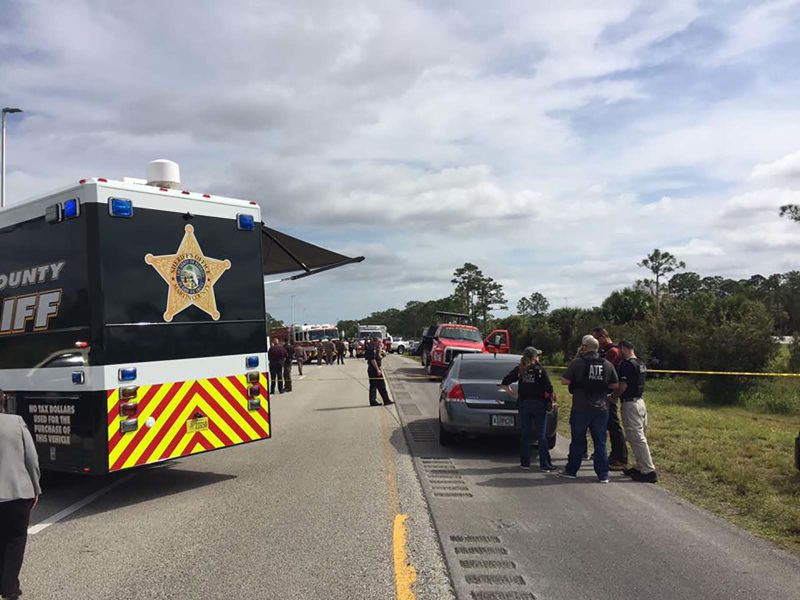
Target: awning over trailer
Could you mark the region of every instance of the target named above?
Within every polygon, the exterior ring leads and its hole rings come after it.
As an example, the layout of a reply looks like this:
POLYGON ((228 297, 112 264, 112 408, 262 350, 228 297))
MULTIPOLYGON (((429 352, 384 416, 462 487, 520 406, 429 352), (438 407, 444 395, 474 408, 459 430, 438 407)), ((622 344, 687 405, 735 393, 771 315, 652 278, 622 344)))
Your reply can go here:
POLYGON ((364 260, 363 256, 353 258, 331 251, 264 226, 262 226, 262 266, 264 275, 274 275, 300 271, 304 272, 284 279, 294 280, 349 264, 358 263, 364 260))

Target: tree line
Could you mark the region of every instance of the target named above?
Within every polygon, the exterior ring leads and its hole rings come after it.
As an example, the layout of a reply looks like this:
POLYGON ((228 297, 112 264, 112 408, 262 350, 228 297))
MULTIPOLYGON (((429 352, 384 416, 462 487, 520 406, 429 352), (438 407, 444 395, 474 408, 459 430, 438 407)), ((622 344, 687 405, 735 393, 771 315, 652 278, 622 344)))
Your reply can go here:
MULTIPOLYGON (((544 351, 551 365, 562 363, 573 356, 581 336, 598 326, 607 327, 615 339, 629 338, 637 345, 639 352, 653 368, 707 370, 764 371, 779 349, 773 336, 791 336, 800 331, 800 270, 736 280, 715 275, 705 276, 686 270, 686 264, 670 253, 656 249, 636 264, 648 274, 624 289, 614 290, 594 308, 551 308, 547 298, 535 290, 517 302, 514 314, 498 319, 491 312, 508 308, 503 285, 488 276, 476 265, 467 263, 453 271, 453 294, 434 300, 409 302, 401 309, 393 308, 373 313, 360 320, 339 322, 339 328, 347 332, 355 329, 356 324, 385 324, 391 333, 418 338, 423 328, 431 324, 436 310, 466 313, 486 333, 493 328, 510 329, 514 351, 532 344, 544 351)), ((792 345, 790 370, 800 370, 800 340, 792 345)))

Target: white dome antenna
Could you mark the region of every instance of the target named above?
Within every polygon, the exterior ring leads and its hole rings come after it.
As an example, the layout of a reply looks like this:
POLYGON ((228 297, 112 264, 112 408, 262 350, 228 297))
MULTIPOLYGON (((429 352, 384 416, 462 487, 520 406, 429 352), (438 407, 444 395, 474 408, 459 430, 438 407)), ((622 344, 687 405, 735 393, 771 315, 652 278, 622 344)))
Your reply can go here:
POLYGON ((157 159, 147 164, 147 185, 158 187, 163 187, 173 189, 179 189, 181 186, 179 165, 173 161, 165 159, 157 159))

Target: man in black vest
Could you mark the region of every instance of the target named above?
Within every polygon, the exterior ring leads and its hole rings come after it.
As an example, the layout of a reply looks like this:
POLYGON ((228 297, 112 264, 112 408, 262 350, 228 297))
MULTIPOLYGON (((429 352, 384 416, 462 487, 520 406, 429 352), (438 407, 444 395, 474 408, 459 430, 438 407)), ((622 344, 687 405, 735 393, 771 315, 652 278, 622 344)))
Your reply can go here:
POLYGON ((587 335, 583 337, 578 357, 571 361, 561 379, 562 384, 567 385, 573 397, 573 402, 570 417, 571 438, 568 461, 564 470, 558 473, 561 477, 575 478, 586 451, 586 440, 587 430, 591 433, 595 450, 593 461, 595 472, 600 483, 608 483, 608 456, 606 446, 606 434, 608 419, 608 391, 617 389, 618 377, 613 365, 608 361, 598 356, 599 342, 594 336, 587 335))
POLYGON ((619 386, 611 395, 620 399, 622 408, 622 417, 627 440, 630 445, 636 461, 634 467, 623 472, 636 481, 652 483, 657 483, 657 476, 646 437, 648 422, 647 412, 643 397, 645 384, 646 368, 643 362, 636 356, 634 345, 629 341, 621 341, 620 348, 624 359, 621 365, 619 374, 620 382, 619 386))
POLYGON ((371 406, 378 406, 381 404, 377 400, 378 393, 380 393, 384 405, 393 404, 389 397, 382 371, 381 342, 381 338, 377 337, 368 341, 364 357, 368 364, 369 390, 369 401, 371 406))
MULTIPOLYGON (((609 399, 609 410, 608 431, 611 444, 609 459, 609 469, 614 470, 623 470, 627 467, 628 459, 628 451, 623 430, 620 419, 617 399, 612 395, 609 399)), ((620 346, 614 343, 606 329, 598 326, 591 333, 597 338, 599 345, 599 356, 611 362, 614 367, 618 372, 623 359, 620 346)))

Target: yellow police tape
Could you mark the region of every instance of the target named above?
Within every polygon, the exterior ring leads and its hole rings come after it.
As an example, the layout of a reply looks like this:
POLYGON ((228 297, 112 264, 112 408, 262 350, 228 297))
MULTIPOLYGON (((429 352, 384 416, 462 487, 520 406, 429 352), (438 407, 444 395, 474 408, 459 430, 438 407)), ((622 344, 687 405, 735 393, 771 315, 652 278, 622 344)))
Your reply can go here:
MULTIPOLYGON (((800 378, 800 373, 786 373, 764 372, 744 372, 722 371, 681 370, 673 370, 651 369, 648 368, 647 373, 673 374, 680 375, 702 375, 725 376, 765 377, 800 378)), ((547 366, 544 368, 556 370, 568 368, 565 366, 547 366)))

